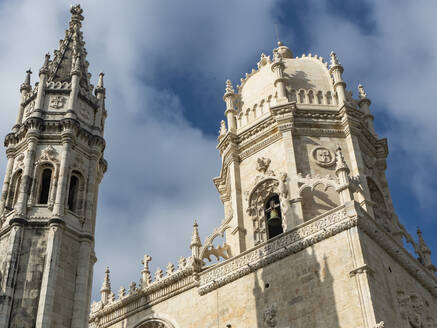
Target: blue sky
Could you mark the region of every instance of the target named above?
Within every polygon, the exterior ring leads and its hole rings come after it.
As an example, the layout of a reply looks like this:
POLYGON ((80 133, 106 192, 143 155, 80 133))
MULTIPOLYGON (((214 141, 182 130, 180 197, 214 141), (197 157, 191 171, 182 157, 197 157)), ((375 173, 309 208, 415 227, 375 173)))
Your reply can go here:
MULTIPOLYGON (((252 0, 230 1, 133 1, 88 1, 83 4, 85 18, 83 30, 94 84, 99 71, 105 71, 108 116, 106 128, 108 171, 101 185, 97 220, 96 249, 98 260, 95 271, 93 299, 97 299, 105 265, 111 266, 113 290, 140 278, 142 256, 146 252, 153 256, 152 269, 188 255, 193 219, 198 218, 202 240, 222 220, 223 212, 217 193, 211 179, 219 174, 220 160, 215 148, 218 128, 225 108, 222 98, 226 79, 231 79, 235 85, 244 74, 255 67, 261 52, 270 54, 276 43, 275 27, 277 23, 280 38, 297 55, 312 53, 328 58, 331 50, 336 51, 345 69, 344 76, 350 90, 356 95, 356 86, 361 81, 371 100, 378 135, 388 138, 390 152, 387 171, 392 198, 401 222, 414 234, 416 226, 420 226, 437 262, 437 203, 435 199, 437 179, 434 173, 437 162, 436 132, 437 114, 434 101, 437 71, 437 45, 433 13, 437 10, 435 1, 410 2, 405 0, 393 1, 337 1, 312 0, 308 1, 252 0)), ((64 33, 69 17, 69 1, 24 1, 0 0, 0 81, 3 109, 0 113, 0 134, 5 135, 14 123, 19 96, 18 88, 29 65, 37 72, 42 63, 45 52, 53 50, 64 33)), ((4 173, 5 155, 0 160, 4 173)))

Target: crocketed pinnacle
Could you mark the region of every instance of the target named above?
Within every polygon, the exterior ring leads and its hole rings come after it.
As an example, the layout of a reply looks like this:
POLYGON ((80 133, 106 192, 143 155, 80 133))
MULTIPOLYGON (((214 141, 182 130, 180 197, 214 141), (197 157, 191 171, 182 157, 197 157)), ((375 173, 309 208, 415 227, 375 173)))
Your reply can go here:
POLYGON ((193 232, 192 239, 190 244, 190 248, 197 247, 201 247, 201 241, 199 236, 198 227, 197 221, 194 221, 193 228, 193 232))
POLYGON ((339 66, 340 64, 340 63, 336 54, 334 51, 331 51, 330 55, 331 59, 331 67, 335 66, 339 66))
POLYGON ((418 227, 417 229, 417 233, 419 241, 419 247, 421 252, 424 253, 431 254, 431 252, 429 248, 425 242, 423 238, 421 230, 418 227))
POLYGON ((26 71, 26 76, 24 81, 21 85, 20 88, 20 92, 24 90, 29 91, 31 90, 31 76, 32 72, 30 68, 26 71))
POLYGON ((280 41, 279 40, 277 44, 278 46, 279 47, 273 50, 275 60, 276 59, 289 58, 293 58, 293 54, 291 50, 280 41))
POLYGON ((101 292, 110 292, 111 290, 110 275, 110 271, 108 266, 105 271, 105 276, 104 280, 102 284, 101 292))
POLYGON ((66 30, 64 39, 60 40, 59 49, 54 51, 54 57, 49 66, 48 81, 61 82, 70 82, 72 73, 80 76, 80 86, 90 92, 90 75, 88 72, 88 66, 89 64, 86 59, 87 53, 85 47, 85 43, 83 40, 83 34, 81 30, 82 22, 84 18, 82 15, 83 11, 80 5, 75 5, 70 8, 71 16, 68 29, 66 30))
POLYGON ((232 84, 232 82, 228 79, 226 82, 225 95, 230 94, 234 94, 234 90, 232 84))

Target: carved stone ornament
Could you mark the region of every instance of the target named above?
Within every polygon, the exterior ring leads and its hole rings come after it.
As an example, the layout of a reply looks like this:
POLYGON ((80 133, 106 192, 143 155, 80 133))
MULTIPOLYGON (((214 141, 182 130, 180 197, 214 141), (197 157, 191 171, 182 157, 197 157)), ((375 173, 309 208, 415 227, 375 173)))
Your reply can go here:
POLYGON ((426 301, 416 294, 414 293, 407 293, 403 290, 398 290, 398 301, 400 308, 401 316, 404 320, 408 322, 409 327, 416 328, 420 328, 435 327, 437 323, 434 312, 430 308, 426 306, 426 301))
POLYGON ((40 159, 43 160, 47 160, 55 162, 59 161, 57 159, 57 157, 58 153, 55 148, 51 145, 50 145, 41 151, 40 159))
POLYGON ((257 168, 256 166, 257 171, 262 172, 260 173, 266 174, 267 171, 271 162, 271 160, 267 158, 263 157, 261 157, 257 159, 257 168))
POLYGON ((27 117, 34 111, 35 103, 34 99, 33 101, 28 104, 25 109, 24 116, 27 117))
POLYGON ((16 161, 16 168, 17 170, 19 168, 24 169, 24 161, 25 155, 22 153, 21 153, 17 156, 16 161))
POLYGON ((335 164, 335 157, 332 152, 328 149, 320 146, 313 149, 312 154, 313 158, 317 164, 323 167, 327 167, 331 166, 335 164))
POLYGON ((62 108, 64 106, 66 102, 66 98, 62 96, 58 95, 54 97, 53 96, 50 100, 50 104, 49 105, 51 108, 58 109, 62 108))
POLYGON ((268 306, 267 307, 264 311, 263 315, 263 319, 266 327, 274 328, 277 324, 277 310, 275 304, 272 304, 268 306))

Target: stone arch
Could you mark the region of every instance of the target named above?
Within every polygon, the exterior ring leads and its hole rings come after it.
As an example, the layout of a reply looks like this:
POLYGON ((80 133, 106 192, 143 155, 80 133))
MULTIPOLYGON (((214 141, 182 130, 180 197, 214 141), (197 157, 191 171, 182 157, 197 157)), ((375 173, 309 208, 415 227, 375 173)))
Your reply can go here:
POLYGON ((280 189, 280 181, 274 177, 269 177, 262 180, 255 185, 249 195, 248 200, 248 207, 247 212, 252 220, 252 225, 249 229, 252 231, 254 243, 256 245, 267 240, 267 224, 265 214, 265 209, 266 201, 274 195, 278 195, 280 200, 282 215, 282 225, 285 226, 285 217, 287 209, 283 208, 284 200, 284 195, 280 189))
POLYGON ((36 166, 34 172, 33 181, 30 194, 29 201, 28 205, 32 206, 38 203, 38 198, 41 190, 42 176, 45 169, 51 169, 51 176, 49 192, 47 205, 49 209, 52 209, 55 199, 57 182, 59 169, 59 165, 55 162, 55 163, 49 160, 40 160, 36 162, 36 166))
POLYGON ((64 204, 66 204, 68 210, 75 213, 81 217, 83 217, 85 213, 84 212, 85 203, 86 195, 86 181, 83 173, 80 169, 74 168, 70 173, 68 179, 67 189, 66 191, 64 204), (76 190, 72 191, 72 183, 74 178, 76 178, 78 184, 76 190), (75 197, 75 200, 73 202, 73 208, 70 208, 70 202, 72 197, 75 197), (76 195, 69 195, 73 191, 76 195))
POLYGON ((159 318, 148 318, 133 327, 136 328, 177 328, 173 325, 167 320, 159 318))
POLYGON ((303 185, 300 189, 300 195, 302 198, 303 212, 304 220, 307 221, 330 210, 339 206, 341 204, 339 195, 334 184, 323 182, 317 182, 312 185, 303 185))
POLYGON ((15 204, 18 197, 20 187, 22 180, 22 174, 23 172, 21 168, 20 168, 14 172, 11 178, 11 183, 10 183, 5 206, 7 210, 12 210, 15 204))

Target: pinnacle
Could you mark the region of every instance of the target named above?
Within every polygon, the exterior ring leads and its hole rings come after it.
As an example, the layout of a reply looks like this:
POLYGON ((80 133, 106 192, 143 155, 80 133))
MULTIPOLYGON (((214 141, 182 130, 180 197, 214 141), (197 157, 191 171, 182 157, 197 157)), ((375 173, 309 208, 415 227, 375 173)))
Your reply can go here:
POLYGON ((80 76, 80 86, 91 93, 90 77, 88 70, 88 63, 86 59, 87 52, 84 46, 83 35, 81 28, 84 17, 82 16, 83 10, 78 4, 70 7, 71 17, 68 28, 65 33, 64 39, 60 40, 59 47, 54 53, 53 59, 49 64, 48 81, 61 82, 70 82, 73 74, 80 76))

